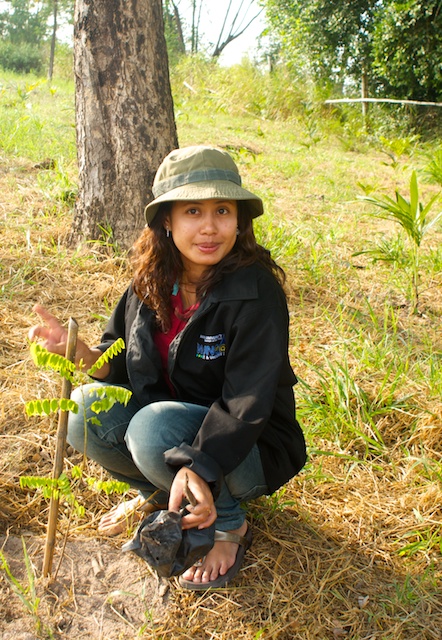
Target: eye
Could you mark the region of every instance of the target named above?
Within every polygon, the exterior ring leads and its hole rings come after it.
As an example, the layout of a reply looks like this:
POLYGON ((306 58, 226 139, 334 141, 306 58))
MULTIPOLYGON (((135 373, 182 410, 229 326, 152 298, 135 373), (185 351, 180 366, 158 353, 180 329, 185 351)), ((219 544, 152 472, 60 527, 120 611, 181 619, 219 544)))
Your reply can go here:
POLYGON ((189 214, 193 215, 198 214, 199 211, 198 210, 196 207, 190 207, 185 211, 189 214))
POLYGON ((227 207, 223 206, 218 208, 218 214, 223 215, 230 213, 230 211, 227 207))

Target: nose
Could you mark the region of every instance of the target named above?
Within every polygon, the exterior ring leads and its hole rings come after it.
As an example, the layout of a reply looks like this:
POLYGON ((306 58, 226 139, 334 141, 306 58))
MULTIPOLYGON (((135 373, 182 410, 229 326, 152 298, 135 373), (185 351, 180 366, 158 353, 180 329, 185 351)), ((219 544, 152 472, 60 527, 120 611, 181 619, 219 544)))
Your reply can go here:
POLYGON ((210 212, 205 212, 201 219, 201 223, 200 232, 209 235, 215 233, 217 228, 216 223, 216 217, 210 212))

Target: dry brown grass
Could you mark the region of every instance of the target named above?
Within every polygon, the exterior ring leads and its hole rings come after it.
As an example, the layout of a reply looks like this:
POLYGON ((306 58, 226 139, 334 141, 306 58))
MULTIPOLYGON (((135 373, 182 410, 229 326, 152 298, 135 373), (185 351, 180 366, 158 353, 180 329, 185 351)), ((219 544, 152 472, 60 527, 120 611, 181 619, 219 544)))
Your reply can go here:
MULTIPOLYGON (((442 627, 441 566, 442 478, 441 453, 442 418, 440 393, 430 392, 424 377, 411 373, 396 395, 412 397, 403 409, 400 405, 375 419, 383 438, 383 448, 366 456, 363 439, 345 432, 345 424, 336 424, 336 432, 324 430, 304 416, 312 456, 306 470, 275 496, 251 504, 249 514, 255 541, 236 584, 218 593, 194 594, 181 591, 173 582, 166 609, 154 613, 141 636, 150 638, 237 639, 320 640, 346 638, 357 640, 440 640, 442 627), (431 538, 417 553, 400 555, 405 544, 431 538)), ((54 452, 55 418, 25 418, 24 403, 32 398, 59 394, 59 381, 49 374, 36 370, 29 357, 26 333, 35 319, 31 309, 39 301, 65 320, 72 314, 79 322, 82 336, 94 343, 99 337, 104 319, 94 315, 112 307, 126 286, 128 275, 124 261, 102 247, 88 245, 76 250, 65 245, 71 214, 61 205, 49 204, 36 185, 36 169, 26 160, 2 158, 0 174, 1 255, 3 295, 1 299, 2 337, 0 349, 0 443, 0 533, 43 535, 48 506, 39 494, 19 489, 20 475, 50 475, 54 452)), ((353 245, 362 244, 373 232, 369 224, 355 219, 340 230, 335 221, 348 206, 321 195, 313 180, 293 194, 293 180, 282 183, 278 198, 268 197, 274 215, 285 215, 285 224, 304 225, 294 269, 290 274, 290 306, 292 314, 292 359, 296 371, 321 397, 316 366, 340 362, 342 342, 352 341, 349 325, 364 333, 373 344, 381 340, 385 301, 403 303, 385 268, 370 269, 366 260, 349 261, 353 245), (320 234, 323 264, 314 266, 311 250, 320 234), (364 301, 369 300, 381 326, 369 325, 364 301), (332 229, 342 237, 331 239, 328 251, 326 234, 332 229)), ((419 349, 431 342, 434 354, 441 350, 440 323, 442 300, 440 276, 434 275, 423 295, 423 315, 411 318, 406 307, 398 310, 397 330, 403 342, 414 344, 409 363, 419 365, 419 349)), ((68 510, 61 509, 59 531, 81 541, 95 535, 95 523, 114 500, 96 494, 81 482, 77 488, 78 499, 86 508, 86 517, 69 519, 68 510)), ((364 377, 364 365, 352 351, 348 353, 348 369, 370 397, 375 398, 384 375, 364 377)), ((245 167, 249 186, 267 190, 276 177, 270 165, 263 169, 251 164, 245 167)), ((373 155, 370 166, 356 168, 357 180, 368 176, 378 161, 373 155)), ((0 603, 6 602, 7 584, 0 576, 0 603)), ((57 606, 46 621, 57 632, 57 606)), ((137 632, 128 625, 123 635, 109 637, 137 638, 137 632)), ((326 162, 315 167, 321 176, 333 171, 326 162)), ((361 429, 368 429, 355 407, 354 422, 361 429)), ((66 467, 80 461, 73 453, 66 467)), ((101 472, 92 465, 88 473, 99 476, 101 472)), ((232 133, 231 142, 237 145, 238 137, 232 133)), ((58 637, 72 637, 66 631, 58 637)), ((219 144, 230 137, 226 132, 219 144)))

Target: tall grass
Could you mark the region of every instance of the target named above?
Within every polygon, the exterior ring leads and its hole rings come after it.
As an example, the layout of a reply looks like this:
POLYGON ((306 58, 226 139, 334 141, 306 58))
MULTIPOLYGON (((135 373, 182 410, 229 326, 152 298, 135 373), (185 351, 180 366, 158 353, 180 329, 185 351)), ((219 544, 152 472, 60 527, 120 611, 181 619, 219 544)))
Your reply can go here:
POLYGON ((3 71, 0 75, 0 108, 2 116, 2 125, 0 131, 0 150, 10 156, 26 157, 36 162, 48 159, 64 158, 70 163, 75 157, 75 139, 73 93, 73 81, 57 80, 49 84, 47 80, 32 76, 19 76, 3 71))

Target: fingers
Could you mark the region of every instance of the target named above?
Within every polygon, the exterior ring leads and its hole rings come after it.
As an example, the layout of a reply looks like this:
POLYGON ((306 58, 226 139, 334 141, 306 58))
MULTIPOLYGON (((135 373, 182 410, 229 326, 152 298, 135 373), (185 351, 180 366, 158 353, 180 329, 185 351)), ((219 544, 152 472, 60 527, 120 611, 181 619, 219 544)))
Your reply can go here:
POLYGON ((188 498, 186 497, 187 489, 191 491, 196 500, 196 505, 187 504, 186 509, 189 512, 182 518, 182 525, 183 529, 187 529, 196 527, 201 528, 205 528, 209 526, 216 520, 217 514, 211 491, 207 483, 199 476, 189 469, 183 467, 177 473, 170 489, 169 510, 179 511, 183 501, 188 502, 188 498))
POLYGON ((30 328, 28 332, 28 337, 31 342, 39 340, 45 348, 54 353, 64 354, 66 345, 67 331, 57 318, 40 305, 36 304, 32 310, 47 324, 39 324, 30 328))
POLYGON ((33 306, 33 310, 36 314, 40 316, 42 320, 50 326, 60 327, 62 326, 60 322, 57 317, 52 314, 45 308, 39 304, 33 306))
POLYGON ((189 506, 185 508, 189 511, 189 514, 184 516, 182 519, 182 529, 188 529, 197 527, 199 530, 210 526, 217 519, 217 512, 214 503, 212 507, 208 505, 200 504, 194 507, 189 506))

